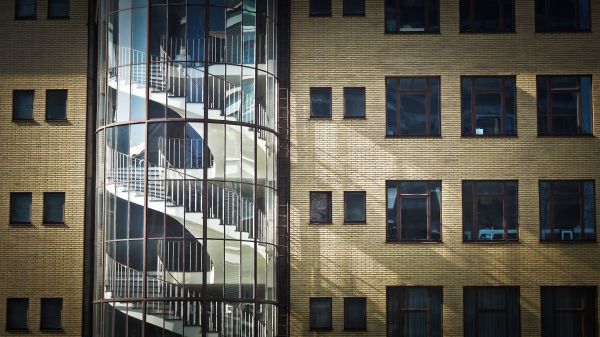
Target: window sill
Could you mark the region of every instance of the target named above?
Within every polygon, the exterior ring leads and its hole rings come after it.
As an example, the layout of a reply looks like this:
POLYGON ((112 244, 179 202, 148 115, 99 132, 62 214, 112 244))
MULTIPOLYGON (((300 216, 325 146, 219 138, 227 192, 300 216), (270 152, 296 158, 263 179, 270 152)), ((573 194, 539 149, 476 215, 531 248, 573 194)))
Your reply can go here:
POLYGON ((496 35, 506 34, 508 35, 517 33, 516 30, 506 31, 462 31, 461 29, 460 34, 471 35, 489 34, 496 35))
POLYGON ((590 240, 543 240, 539 239, 540 244, 557 244, 561 245, 566 244, 576 244, 574 245, 581 244, 594 244, 598 243, 596 239, 590 240))
POLYGON ((17 21, 32 21, 37 20, 37 17, 35 16, 31 16, 33 17, 15 17, 14 20, 17 21))
POLYGON ((59 119, 49 118, 45 118, 46 122, 56 122, 54 123, 59 122, 57 123, 64 122, 68 122, 68 119, 67 118, 59 119))
POLYGON ((333 222, 309 222, 309 225, 313 226, 328 225, 333 225, 333 222))
POLYGON ((311 116, 310 115, 309 120, 332 120, 332 117, 331 116, 327 117, 315 117, 311 116))
POLYGON ((309 331, 318 332, 326 332, 333 331, 333 329, 332 327, 324 328, 315 328, 311 327, 310 329, 309 327, 309 331))
POLYGON ((365 225, 367 224, 366 220, 364 221, 344 221, 343 225, 365 225))
POLYGON ((58 16, 54 17, 47 17, 47 20, 68 20, 71 18, 68 16, 58 16))
POLYGON ((440 135, 388 135, 386 134, 385 138, 392 139, 400 139, 404 138, 408 139, 423 138, 423 139, 428 138, 436 139, 440 139, 443 137, 440 135))
POLYGON ((66 223, 64 221, 62 222, 55 222, 45 221, 41 224, 44 226, 57 227, 66 227, 66 223))
POLYGON ((493 245, 498 244, 519 244, 521 240, 462 240, 463 244, 484 244, 482 245, 491 244, 493 245))
POLYGON ((51 334, 49 333, 56 334, 66 334, 66 332, 63 327, 57 328, 44 328, 40 327, 40 332, 42 333, 51 334))
POLYGON ((33 118, 29 119, 14 119, 13 117, 12 121, 15 123, 33 123, 36 121, 33 118))
POLYGON ((331 13, 325 14, 311 14, 313 13, 309 14, 309 17, 322 18, 328 18, 332 17, 332 14, 331 13))
POLYGON ((8 328, 5 330, 7 333, 16 334, 28 334, 33 332, 27 328, 18 329, 12 328, 8 328))
POLYGON ((538 138, 595 138, 594 134, 546 134, 542 135, 538 134, 538 138))
POLYGON ((441 36, 441 32, 439 31, 385 31, 386 36, 387 35, 424 35, 441 36))
POLYGON ((420 240, 422 241, 416 240, 394 241, 392 241, 386 240, 386 244, 441 244, 444 242, 440 240, 420 240))
POLYGON ((344 119, 349 120, 366 120, 366 116, 343 116, 344 119))
POLYGON ((344 330, 342 331, 349 332, 367 332, 367 329, 365 328, 344 328, 344 330))
POLYGON ((535 33, 538 34, 543 34, 562 33, 567 33, 565 34, 574 33, 592 33, 592 31, 591 29, 581 30, 577 29, 561 30, 538 30, 536 29, 535 33))
POLYGON ((366 15, 364 13, 360 14, 349 14, 343 13, 343 17, 365 17, 366 15))
POLYGON ((33 227, 33 224, 30 222, 11 222, 8 224, 12 227, 33 227))
POLYGON ((518 138, 518 135, 461 135, 462 138, 468 139, 487 138, 485 139, 504 138, 510 138, 514 139, 518 138))

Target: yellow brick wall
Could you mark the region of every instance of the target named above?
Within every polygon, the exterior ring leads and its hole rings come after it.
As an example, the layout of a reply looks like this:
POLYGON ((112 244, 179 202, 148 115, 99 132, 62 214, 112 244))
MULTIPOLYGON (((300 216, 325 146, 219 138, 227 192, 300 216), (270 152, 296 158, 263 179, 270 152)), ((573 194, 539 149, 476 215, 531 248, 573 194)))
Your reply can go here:
POLYGON ((14 21, 14 0, 0 1, 0 110, 0 258, 0 336, 10 336, 5 330, 6 310, 6 297, 29 297, 28 327, 32 335, 80 336, 82 331, 82 312, 85 145, 87 65, 87 20, 88 0, 70 0, 70 20, 47 20, 47 0, 37 0, 37 20, 14 21), (63 297, 62 324, 65 332, 55 333, 40 333, 40 298, 63 297), (32 192, 32 226, 9 226, 9 208, 10 192, 32 192), (43 192, 66 192, 65 225, 42 225, 43 192), (45 94, 46 89, 68 89, 67 122, 45 122, 45 94), (12 122, 12 92, 19 89, 35 90, 34 107, 34 122, 12 122))
MULTIPOLYGON (((443 322, 444 336, 463 336, 463 286, 490 285, 520 285, 522 336, 540 336, 540 285, 600 285, 600 250, 598 244, 556 244, 539 242, 538 181, 542 179, 596 179, 596 196, 600 195, 600 68, 600 1, 592 0, 592 33, 535 34, 534 0, 516 0, 516 33, 498 34, 459 34, 458 0, 441 1, 441 34, 412 35, 384 34, 384 0, 366 0, 366 17, 342 17, 342 0, 332 0, 332 17, 309 17, 309 0, 292 1, 291 44, 291 336, 384 336, 386 329, 386 285, 440 285, 444 287, 443 322), (512 244, 462 244, 461 182, 468 179, 516 179, 519 183, 520 242, 512 244), (386 244, 385 180, 442 180, 442 244, 386 244), (593 78, 593 138, 560 137, 538 137, 536 114, 536 74, 591 74, 593 78), (517 87, 517 138, 461 138, 460 75, 515 75, 517 87), (441 75, 441 138, 385 138, 385 76, 441 75), (343 297, 367 296, 368 332, 354 333, 343 332, 343 297), (309 332, 309 297, 333 297, 333 331, 325 333, 309 332), (343 191, 367 191, 367 221, 366 225, 343 225, 343 191), (333 223, 329 225, 309 225, 309 191, 332 191, 333 223), (343 87, 366 86, 366 120, 343 120, 343 87), (310 120, 309 87, 332 87, 332 120, 310 120)), ((597 224, 600 212, 600 197, 596 197, 597 224)))

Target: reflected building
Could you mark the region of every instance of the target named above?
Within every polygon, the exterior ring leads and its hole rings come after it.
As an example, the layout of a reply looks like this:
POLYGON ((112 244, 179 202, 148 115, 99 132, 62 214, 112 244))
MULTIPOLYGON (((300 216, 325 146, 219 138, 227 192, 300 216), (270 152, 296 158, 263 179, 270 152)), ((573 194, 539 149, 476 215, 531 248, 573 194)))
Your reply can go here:
POLYGON ((276 332, 277 304, 276 271, 277 167, 277 118, 276 1, 232 1, 100 0, 96 144, 96 193, 95 286, 93 308, 95 336, 274 336, 276 332))

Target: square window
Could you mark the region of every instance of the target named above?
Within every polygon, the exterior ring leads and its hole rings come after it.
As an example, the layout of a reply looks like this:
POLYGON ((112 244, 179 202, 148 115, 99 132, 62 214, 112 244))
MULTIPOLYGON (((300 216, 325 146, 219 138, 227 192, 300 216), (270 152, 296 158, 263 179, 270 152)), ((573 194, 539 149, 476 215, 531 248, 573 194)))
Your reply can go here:
POLYGON ((331 192, 310 192, 310 223, 332 223, 332 212, 331 214, 332 205, 331 192))
POLYGON ((26 298, 7 298, 7 309, 6 330, 26 330, 28 327, 28 310, 29 300, 26 298))
POLYGON ((48 18, 53 19, 69 18, 69 0, 49 0, 48 5, 48 18))
POLYGON ((503 241, 518 240, 518 210, 517 199, 518 197, 516 181, 463 181, 463 221, 464 241, 503 241))
POLYGON ((344 88, 344 118, 365 118, 365 88, 350 88, 346 87, 348 88, 344 88))
POLYGON ((32 193, 26 192, 21 192, 17 193, 10 193, 10 224, 31 224, 31 215, 32 193))
POLYGON ((62 304, 63 300, 60 298, 41 298, 41 306, 40 329, 43 330, 58 330, 62 328, 61 320, 62 312, 62 304))
POLYGON ((484 33, 489 32, 514 32, 514 15, 515 11, 514 0, 460 0, 460 32, 484 33))
POLYGON ((385 25, 387 33, 393 33, 397 32, 404 33, 412 33, 419 32, 426 33, 439 32, 439 20, 440 16, 439 5, 439 0, 423 0, 419 1, 411 0, 385 0, 385 25))
POLYGON ((519 287, 464 287, 464 309, 465 337, 492 337, 496 336, 515 337, 520 337, 520 318, 519 287))
POLYGON ((344 330, 363 331, 367 330, 366 307, 366 298, 362 297, 348 297, 344 299, 344 330))
POLYGON ((44 224, 64 224, 65 199, 65 193, 61 192, 45 192, 44 195, 44 224))
POLYGON ((595 187, 594 181, 540 181, 539 187, 540 221, 541 219, 540 235, 541 241, 595 241, 596 237, 595 230, 595 187))
POLYGON ((555 136, 584 135, 592 135, 592 119, 591 76, 537 76, 537 85, 538 135, 544 136, 548 135, 555 136))
POLYGON ((37 0, 15 0, 15 19, 36 19, 36 8, 37 0))
POLYGON ((394 137, 403 136, 440 136, 440 79, 433 77, 420 78, 387 78, 386 83, 386 135, 394 137))
POLYGON ((365 0, 344 0, 343 7, 343 15, 346 16, 364 16, 365 14, 365 0))
POLYGON ((597 288, 594 286, 584 287, 541 287, 541 305, 542 337, 557 337, 570 336, 579 337, 596 336, 597 323, 596 308, 597 288))
POLYGON ((388 336, 421 336, 442 337, 442 287, 387 287, 386 291, 387 295, 387 326, 388 336))
POLYGON ((311 88, 310 91, 311 106, 310 117, 313 118, 331 118, 331 105, 332 97, 331 88, 327 87, 328 88, 311 88))
POLYGON ((29 121, 33 120, 33 113, 34 91, 32 90, 13 90, 13 120, 22 120, 29 121))
POLYGON ((331 16, 331 0, 310 0, 310 16, 331 16))
POLYGON ((590 0, 535 0, 535 6, 536 32, 543 32, 566 31, 589 31, 591 26, 590 9, 590 0))
POLYGON ((387 181, 387 241, 392 242, 415 241, 441 241, 441 182, 437 181, 387 181))
POLYGON ((67 120, 67 90, 46 90, 46 120, 67 120))
POLYGON ((310 330, 332 330, 332 298, 310 298, 310 330))
POLYGON ((366 192, 344 192, 344 223, 366 223, 366 192))
POLYGON ((516 135, 516 89, 514 77, 462 77, 461 82, 462 130, 462 136, 512 136, 516 135))

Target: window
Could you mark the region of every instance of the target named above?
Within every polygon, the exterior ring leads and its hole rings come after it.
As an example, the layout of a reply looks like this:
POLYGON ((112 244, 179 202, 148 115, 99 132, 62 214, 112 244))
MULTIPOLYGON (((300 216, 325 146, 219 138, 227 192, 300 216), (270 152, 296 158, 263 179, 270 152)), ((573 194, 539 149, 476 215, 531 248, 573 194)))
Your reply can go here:
POLYGON ((332 215, 331 211, 332 207, 331 202, 331 192, 310 192, 310 223, 332 223, 332 215))
POLYGON ((541 228, 540 232, 541 240, 548 241, 593 241, 596 239, 595 228, 595 208, 594 181, 540 181, 539 188, 539 195, 541 228))
POLYGON ((344 299, 344 330, 365 331, 367 326, 366 313, 366 298, 362 297, 348 297, 344 299))
POLYGON ((536 32, 563 31, 589 31, 591 26, 590 21, 590 0, 535 0, 536 14, 536 32))
POLYGON ((40 329, 43 330, 57 330, 62 328, 61 322, 62 310, 62 298, 41 298, 41 306, 40 329))
POLYGON ((64 224, 65 198, 65 193, 59 192, 54 192, 50 193, 44 193, 44 224, 64 224))
POLYGON ((27 330, 28 314, 28 310, 29 300, 26 298, 7 298, 7 309, 6 330, 27 330))
POLYGON ((460 32, 514 32, 514 0, 460 0, 460 32))
POLYGON ((15 19, 36 19, 36 0, 16 0, 15 5, 15 19))
POLYGON ((311 118, 331 118, 331 103, 332 97, 331 92, 331 88, 310 88, 311 109, 310 114, 311 118))
POLYGON ((386 127, 387 136, 440 136, 440 82, 439 78, 428 77, 426 78, 388 78, 386 81, 386 108, 387 112, 386 127))
POLYGON ((441 182, 437 181, 387 181, 387 242, 400 241, 441 241, 441 223, 440 219, 441 209, 441 182))
POLYGON ((516 109, 515 88, 515 77, 462 77, 461 82, 462 116, 462 136, 512 136, 516 135, 516 120, 515 113, 516 109))
POLYGON ((435 337, 442 337, 442 287, 387 287, 387 337, 418 337, 422 336, 435 337))
POLYGON ((365 192, 344 192, 344 223, 366 223, 366 196, 365 192))
POLYGON ((67 120, 67 90, 46 90, 46 120, 67 120))
POLYGON ((596 287, 541 287, 542 333, 542 337, 583 337, 596 336, 596 302, 597 292, 596 287))
POLYGON ((310 0, 310 16, 331 16, 331 0, 310 0))
POLYGON ((363 0, 344 0, 343 7, 343 12, 344 16, 364 16, 365 14, 365 1, 363 0))
POLYGON ((507 337, 520 337, 520 320, 519 287, 464 287, 464 311, 465 337, 494 337, 498 336, 507 337))
POLYGON ((68 18, 69 16, 69 0, 49 0, 48 5, 48 18, 55 19, 64 18, 68 18))
POLYGON ((24 120, 29 121, 33 120, 33 112, 34 90, 13 90, 13 120, 24 120))
POLYGON ((310 330, 332 330, 332 298, 310 298, 310 330))
POLYGON ((385 0, 385 8, 386 32, 391 33, 398 32, 402 33, 411 32, 439 32, 439 19, 440 15, 439 6, 439 0, 423 0, 419 1, 411 0, 385 0))
POLYGON ((346 87, 344 90, 344 118, 365 118, 365 88, 353 88, 346 87))
POLYGON ((591 76, 538 76, 537 80, 538 118, 538 135, 592 135, 591 94, 591 76))
POLYGON ((501 241, 518 240, 518 210, 517 201, 518 197, 516 181, 463 181, 463 217, 464 241, 501 241))
POLYGON ((10 224, 31 224, 31 212, 32 194, 27 192, 21 192, 17 193, 10 193, 10 224))

